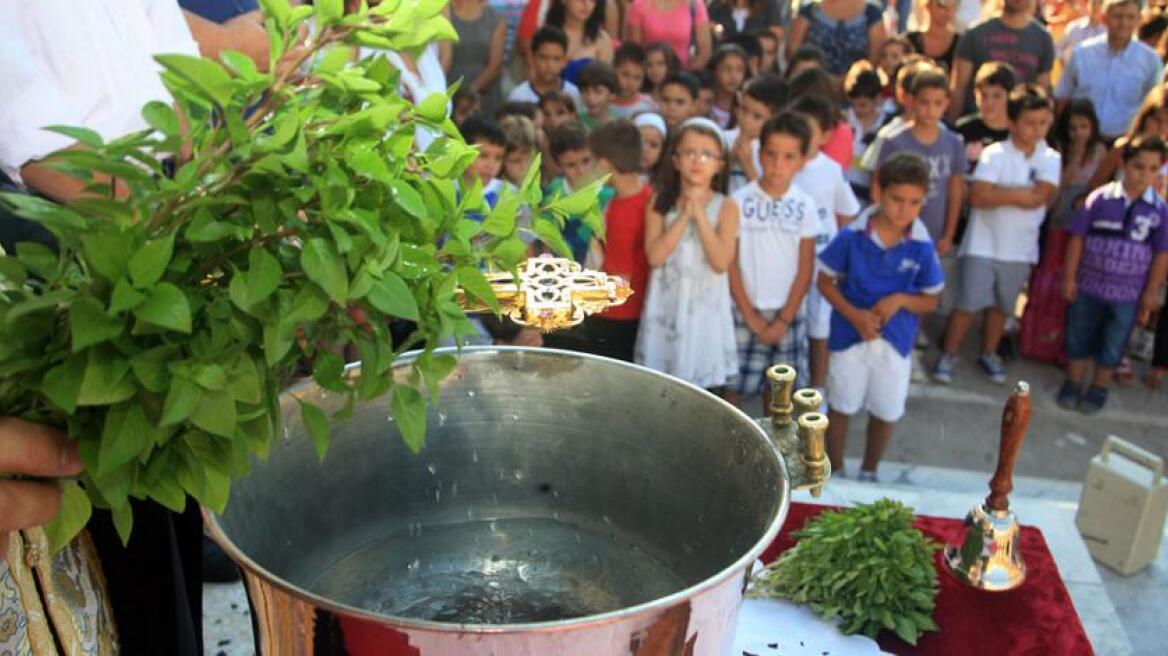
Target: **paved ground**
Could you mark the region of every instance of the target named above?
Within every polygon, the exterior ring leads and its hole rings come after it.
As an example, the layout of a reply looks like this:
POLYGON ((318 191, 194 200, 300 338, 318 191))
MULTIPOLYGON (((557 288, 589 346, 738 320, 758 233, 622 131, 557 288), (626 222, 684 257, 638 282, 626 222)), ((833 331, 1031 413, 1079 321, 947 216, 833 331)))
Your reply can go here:
MULTIPOLYGON (((1060 368, 1018 359, 1007 365, 1010 381, 1025 380, 1031 384, 1033 403, 1031 427, 1015 470, 1018 475, 1082 482, 1090 457, 1098 453, 1105 437, 1111 433, 1130 441, 1168 460, 1168 389, 1150 391, 1137 380, 1130 385, 1113 389, 1107 408, 1091 418, 1076 411, 1066 411, 1055 405, 1054 396, 1063 378, 1060 368)), ((954 383, 950 386, 928 383, 913 386, 905 418, 899 423, 885 459, 892 461, 961 469, 993 469, 998 447, 1001 410, 1012 386, 995 384, 983 375, 975 363, 976 353, 972 338, 956 369, 954 383)), ((862 456, 864 437, 864 421, 852 421, 847 455, 862 456)), ((936 351, 931 351, 927 362, 931 364, 936 351)), ((1142 375, 1142 364, 1137 362, 1137 373, 1142 375)))

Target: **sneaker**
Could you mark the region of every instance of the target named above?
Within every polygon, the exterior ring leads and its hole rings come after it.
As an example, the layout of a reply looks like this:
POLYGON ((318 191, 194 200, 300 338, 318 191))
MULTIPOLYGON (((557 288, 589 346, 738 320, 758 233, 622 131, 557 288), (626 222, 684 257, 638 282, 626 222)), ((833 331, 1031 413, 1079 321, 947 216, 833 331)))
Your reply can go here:
POLYGON ((1003 384, 1007 382, 1007 376, 1002 362, 1002 358, 996 354, 982 354, 978 359, 978 364, 986 375, 994 382, 999 384, 1003 384))
POLYGON ((913 350, 911 353, 911 382, 916 383, 924 383, 928 381, 928 374, 923 361, 923 353, 919 350, 913 350))
POLYGON ((1056 399, 1057 405, 1063 409, 1072 410, 1077 408, 1082 391, 1082 386, 1069 380, 1065 380, 1059 390, 1056 399))
POLYGON ((861 469, 857 477, 857 481, 864 482, 877 483, 879 482, 875 471, 870 471, 861 469))
POLYGON ((931 373, 934 380, 939 383, 948 384, 952 383, 953 369, 957 359, 956 356, 952 356, 942 352, 937 361, 931 373))
POLYGON ((1101 411, 1106 404, 1108 397, 1108 390, 1097 386, 1090 386, 1079 403, 1079 410, 1086 415, 1093 415, 1101 411))
POLYGON ((922 330, 918 330, 915 343, 915 349, 928 350, 931 345, 928 335, 922 330))

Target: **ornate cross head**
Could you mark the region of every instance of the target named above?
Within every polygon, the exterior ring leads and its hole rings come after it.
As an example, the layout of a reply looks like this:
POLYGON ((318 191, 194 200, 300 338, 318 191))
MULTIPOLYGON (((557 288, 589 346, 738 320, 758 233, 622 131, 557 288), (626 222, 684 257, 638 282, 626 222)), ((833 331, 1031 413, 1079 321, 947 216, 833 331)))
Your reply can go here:
MULTIPOLYGON (((486 275, 502 307, 502 314, 519 324, 549 332, 577 325, 587 316, 624 303, 633 293, 629 283, 620 277, 593 270, 586 270, 573 260, 545 255, 527 260, 519 267, 517 279, 508 273, 490 273, 486 275)), ((459 289, 459 301, 466 311, 486 311, 488 307, 470 299, 459 289)))

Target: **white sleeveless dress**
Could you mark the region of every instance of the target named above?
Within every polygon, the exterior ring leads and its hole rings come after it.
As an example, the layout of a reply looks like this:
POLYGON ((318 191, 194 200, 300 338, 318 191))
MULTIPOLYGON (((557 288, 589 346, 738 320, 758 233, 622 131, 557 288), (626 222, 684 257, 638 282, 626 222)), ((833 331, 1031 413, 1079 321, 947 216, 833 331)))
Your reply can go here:
MULTIPOLYGON (((696 227, 690 225, 663 267, 652 268, 635 350, 635 362, 677 377, 704 388, 724 386, 738 372, 737 350, 731 306, 732 302, 727 274, 714 272, 706 259, 696 227)), ((716 228, 718 216, 726 197, 716 193, 706 207, 706 219, 716 228)), ((666 230, 679 217, 675 208, 664 216, 666 230)))

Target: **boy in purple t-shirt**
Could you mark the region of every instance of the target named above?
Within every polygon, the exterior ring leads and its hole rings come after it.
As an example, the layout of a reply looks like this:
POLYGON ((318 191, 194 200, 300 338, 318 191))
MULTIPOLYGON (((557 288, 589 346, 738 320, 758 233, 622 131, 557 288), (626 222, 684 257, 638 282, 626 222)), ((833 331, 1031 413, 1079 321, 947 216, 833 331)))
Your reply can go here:
POLYGON ((1134 138, 1123 148, 1123 179, 1097 188, 1070 222, 1064 279, 1064 295, 1071 304, 1067 312, 1066 351, 1068 356, 1067 377, 1058 393, 1057 403, 1066 410, 1076 407, 1086 414, 1094 414, 1105 406, 1114 367, 1120 362, 1132 327, 1138 318, 1144 322, 1160 304, 1160 291, 1168 272, 1168 205, 1151 186, 1168 156, 1168 146, 1159 136, 1134 138), (1091 358, 1096 362, 1091 385, 1084 391, 1083 385, 1091 358))

